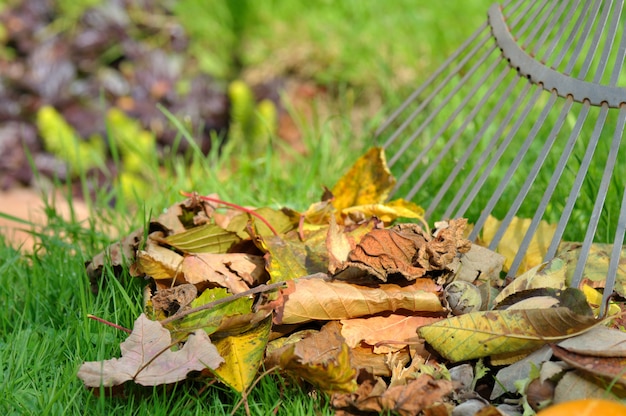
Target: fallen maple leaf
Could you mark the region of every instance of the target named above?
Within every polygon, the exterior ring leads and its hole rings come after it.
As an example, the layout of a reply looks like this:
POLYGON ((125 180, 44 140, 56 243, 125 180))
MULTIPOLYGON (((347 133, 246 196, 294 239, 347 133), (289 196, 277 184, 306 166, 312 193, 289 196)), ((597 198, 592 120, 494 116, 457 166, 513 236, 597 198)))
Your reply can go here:
POLYGON ((162 327, 160 323, 148 319, 145 314, 141 314, 135 322, 133 330, 129 337, 120 346, 123 357, 104 361, 86 362, 79 368, 78 375, 88 387, 109 387, 119 385, 130 380, 145 386, 151 386, 176 382, 185 379, 190 371, 198 371, 208 368, 216 369, 224 361, 204 331, 197 331, 190 335, 182 348, 177 351, 170 350, 173 345, 169 331, 162 327))

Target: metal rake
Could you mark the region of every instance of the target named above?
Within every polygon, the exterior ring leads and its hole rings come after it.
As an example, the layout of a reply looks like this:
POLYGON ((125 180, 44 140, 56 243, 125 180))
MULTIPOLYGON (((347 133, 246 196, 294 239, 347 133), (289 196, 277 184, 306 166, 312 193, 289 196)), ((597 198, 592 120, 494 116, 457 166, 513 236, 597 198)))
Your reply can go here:
POLYGON ((394 194, 426 205, 426 216, 432 220, 467 216, 475 225, 469 239, 478 237, 490 214, 503 220, 489 248, 495 249, 515 215, 533 219, 507 275, 514 277, 542 218, 557 226, 544 260, 553 259, 563 238, 582 243, 572 282, 574 288, 580 284, 593 242, 613 242, 604 295, 605 301, 613 291, 626 229, 625 150, 620 148, 626 120, 626 74, 622 70, 626 53, 626 34, 623 1, 537 0, 518 0, 490 6, 487 21, 420 87, 404 102, 376 132, 377 139, 386 149, 389 165, 399 178, 394 194))

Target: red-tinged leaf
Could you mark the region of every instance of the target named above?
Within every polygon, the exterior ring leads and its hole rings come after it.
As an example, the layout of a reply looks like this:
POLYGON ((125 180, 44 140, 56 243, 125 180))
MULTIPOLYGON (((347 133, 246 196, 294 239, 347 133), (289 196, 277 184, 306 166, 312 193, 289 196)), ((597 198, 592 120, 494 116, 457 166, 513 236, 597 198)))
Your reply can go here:
POLYGON ((184 380, 190 371, 199 371, 207 367, 215 369, 224 361, 204 331, 197 331, 189 336, 183 347, 177 351, 170 350, 173 345, 170 333, 157 322, 149 320, 143 313, 135 322, 134 328, 130 336, 120 345, 122 357, 104 361, 86 362, 80 367, 78 375, 88 387, 107 387, 119 385, 130 380, 145 386, 151 386, 171 383, 184 380))
POLYGON ((623 370, 626 368, 626 357, 601 357, 590 355, 579 354, 568 350, 557 345, 552 345, 552 349, 555 356, 573 367, 590 374, 602 378, 611 383, 616 382, 626 388, 626 375, 623 370))

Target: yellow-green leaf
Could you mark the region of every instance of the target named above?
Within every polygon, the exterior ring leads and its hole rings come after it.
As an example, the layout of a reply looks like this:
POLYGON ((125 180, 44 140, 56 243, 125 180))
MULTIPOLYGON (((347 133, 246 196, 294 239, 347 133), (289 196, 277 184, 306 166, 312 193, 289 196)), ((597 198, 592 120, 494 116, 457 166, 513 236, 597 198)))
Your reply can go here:
POLYGON ((273 236, 265 239, 260 242, 262 249, 268 253, 269 259, 267 268, 271 278, 271 282, 287 281, 313 274, 327 271, 328 267, 328 261, 325 244, 325 241, 321 239, 314 240, 314 245, 310 245, 307 241, 303 242, 298 239, 295 235, 286 235, 281 237, 277 236, 273 236))
MULTIPOLYGON (((252 303, 252 299, 243 297, 236 299, 231 302, 222 303, 212 308, 193 313, 172 324, 174 328, 173 331, 179 331, 190 332, 199 329, 204 329, 209 335, 215 332, 226 318, 238 315, 243 315, 251 313, 252 303)), ((190 303, 189 308, 195 308, 225 297, 232 296, 225 288, 214 288, 212 289, 207 289, 199 296, 190 303)))
POLYGON ((226 230, 214 224, 205 224, 185 231, 180 233, 171 235, 165 238, 164 242, 186 253, 226 253, 231 246, 241 240, 235 233, 226 230))
POLYGON ((520 291, 541 288, 546 288, 563 289, 565 285, 567 266, 563 260, 556 258, 551 261, 534 267, 523 274, 515 278, 512 283, 506 286, 494 300, 495 305, 500 302, 510 295, 520 291))
POLYGON ((336 210, 339 211, 352 206, 376 204, 384 202, 388 197, 396 182, 387 166, 383 148, 376 147, 371 149, 364 155, 359 158, 352 167, 336 184, 331 191, 334 196, 332 203, 336 210))
POLYGON ((599 322, 591 315, 583 315, 577 314, 567 307, 555 307, 557 308, 522 310, 503 310, 483 312, 475 312, 443 320, 431 325, 420 327, 418 333, 422 337, 445 358, 454 362, 500 354, 505 354, 531 350, 546 343, 564 339, 581 334, 599 322))
POLYGON ((263 358, 265 350, 269 337, 271 326, 271 316, 269 316, 252 329, 243 333, 236 335, 232 335, 215 341, 214 344, 220 354, 225 362, 213 372, 226 384, 236 391, 240 393, 244 392, 253 382, 263 358))

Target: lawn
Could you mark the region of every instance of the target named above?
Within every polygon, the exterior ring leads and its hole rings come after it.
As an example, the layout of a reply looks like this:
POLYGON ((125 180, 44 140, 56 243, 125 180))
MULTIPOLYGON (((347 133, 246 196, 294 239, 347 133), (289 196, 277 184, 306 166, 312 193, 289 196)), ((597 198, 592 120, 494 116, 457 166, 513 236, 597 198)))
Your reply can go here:
MULTIPOLYGON (((302 135, 303 154, 273 136, 269 145, 250 153, 231 143, 205 156, 196 151, 184 156, 172 156, 153 168, 147 196, 137 201, 111 191, 96 193, 90 201, 94 216, 87 222, 65 221, 52 208, 46 212, 48 223, 37 235, 33 253, 22 253, 0 237, 0 303, 4 306, 0 318, 0 408, 7 414, 131 414, 135 415, 206 414, 230 414, 241 398, 224 387, 198 381, 184 385, 127 389, 123 396, 109 398, 87 391, 75 374, 82 361, 107 359, 119 355, 119 344, 127 335, 87 318, 91 314, 129 328, 141 312, 143 280, 131 278, 125 270, 117 280, 112 269, 107 269, 98 296, 91 294, 84 263, 115 238, 141 226, 181 197, 177 191, 218 192, 222 199, 243 205, 302 208, 319 199, 325 185, 330 187, 360 154, 374 143, 373 133, 384 118, 484 20, 484 13, 491 1, 398 1, 232 2, 224 1, 208 2, 185 0, 178 3, 174 11, 193 38, 189 49, 197 55, 201 68, 226 82, 243 77, 247 82, 279 76, 320 86, 325 94, 310 98, 310 112, 298 112, 303 107, 290 106, 290 96, 283 97, 302 135)), ((265 376, 247 397, 251 415, 333 414, 325 398, 307 387, 275 376, 265 376)), ((184 141, 193 142, 193 136, 180 120, 170 119, 184 141)), ((59 180, 55 185, 71 199, 71 184, 59 180)), ((528 206, 537 202, 541 195, 529 195, 528 206)), ((587 200, 593 200, 593 188, 584 195, 587 200)), ((235 413, 245 414, 243 406, 235 413)), ((400 174, 404 166, 394 168, 400 174)))

